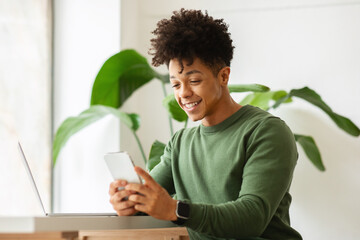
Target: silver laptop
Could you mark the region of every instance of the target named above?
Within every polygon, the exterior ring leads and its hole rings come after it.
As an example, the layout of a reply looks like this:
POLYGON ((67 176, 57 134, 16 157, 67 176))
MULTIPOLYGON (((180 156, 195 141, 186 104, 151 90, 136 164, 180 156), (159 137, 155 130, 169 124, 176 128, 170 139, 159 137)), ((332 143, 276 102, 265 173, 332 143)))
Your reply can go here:
POLYGON ((23 150, 21 146, 20 142, 18 142, 18 146, 22 161, 28 174, 31 184, 36 195, 40 206, 45 216, 57 216, 55 217, 64 216, 68 217, 71 216, 117 216, 117 214, 115 213, 48 213, 45 209, 43 202, 40 195, 35 181, 28 163, 23 150))

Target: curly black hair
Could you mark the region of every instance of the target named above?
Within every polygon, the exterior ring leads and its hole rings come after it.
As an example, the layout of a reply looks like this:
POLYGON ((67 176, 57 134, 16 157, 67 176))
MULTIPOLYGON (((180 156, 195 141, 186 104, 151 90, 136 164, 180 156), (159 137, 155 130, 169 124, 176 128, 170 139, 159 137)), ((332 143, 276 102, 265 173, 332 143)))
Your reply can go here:
POLYGON ((215 19, 207 14, 206 10, 204 15, 200 10, 186 10, 182 8, 180 11, 174 11, 170 19, 165 19, 161 20, 157 23, 157 27, 152 33, 156 36, 151 41, 151 47, 149 51, 149 55, 154 55, 152 59, 152 64, 156 67, 165 63, 168 66, 171 59, 178 59, 183 70, 182 60, 187 60, 190 66, 193 62, 194 58, 198 58, 213 70, 217 71, 225 66, 229 66, 233 56, 233 51, 234 47, 228 31, 228 25, 221 19, 215 19))

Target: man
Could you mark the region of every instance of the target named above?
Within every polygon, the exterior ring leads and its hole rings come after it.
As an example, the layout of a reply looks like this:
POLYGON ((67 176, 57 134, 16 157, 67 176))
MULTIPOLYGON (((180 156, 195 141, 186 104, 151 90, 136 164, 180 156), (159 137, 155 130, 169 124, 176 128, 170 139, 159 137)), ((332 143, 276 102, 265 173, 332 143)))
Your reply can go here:
POLYGON ((187 228, 191 239, 301 239, 300 234, 290 227, 289 210, 291 199, 289 189, 297 159, 297 151, 293 135, 283 121, 260 109, 250 106, 241 106, 232 99, 227 86, 229 79, 233 48, 228 27, 222 20, 215 19, 199 11, 182 9, 169 19, 160 20, 154 33, 156 37, 152 41, 153 65, 168 64, 171 82, 177 102, 193 121, 202 121, 198 127, 178 131, 172 138, 166 147, 160 163, 151 171, 150 175, 140 168, 135 166, 136 172, 145 180, 145 184, 129 184, 125 181, 114 181, 110 186, 110 201, 119 216, 133 215, 142 212, 159 219, 172 221, 187 228), (126 189, 119 191, 118 186, 126 189))

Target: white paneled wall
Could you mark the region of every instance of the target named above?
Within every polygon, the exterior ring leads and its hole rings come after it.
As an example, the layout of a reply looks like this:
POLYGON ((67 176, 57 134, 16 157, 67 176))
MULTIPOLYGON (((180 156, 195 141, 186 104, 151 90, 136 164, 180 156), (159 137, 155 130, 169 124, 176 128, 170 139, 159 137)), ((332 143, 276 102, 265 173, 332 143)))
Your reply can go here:
POLYGON ((0 1, 0 215, 13 215, 18 216, 43 214, 38 204, 21 160, 17 147, 17 141, 20 140, 34 175, 38 183, 39 190, 48 208, 50 204, 51 170, 51 57, 51 0, 30 0, 26 1, 15 0, 13 1, 0 1))
MULTIPOLYGON (((135 48, 150 59, 147 53, 152 36, 150 32, 155 29, 157 20, 170 16, 173 10, 179 10, 181 7, 208 10, 209 14, 217 18, 224 18, 229 25, 236 48, 232 65, 231 83, 258 83, 267 85, 274 89, 288 90, 308 86, 317 91, 335 112, 347 116, 360 126, 360 111, 358 105, 360 101, 360 1, 301 0, 291 1, 272 0, 268 1, 253 0, 231 1, 204 1, 126 0, 122 2, 122 48, 135 48)), ((323 112, 301 100, 295 102, 272 113, 283 118, 295 133, 313 135, 321 151, 326 169, 324 173, 318 171, 309 161, 300 148, 300 155, 291 190, 293 201, 291 209, 291 218, 293 226, 300 231, 305 239, 357 239, 360 234, 359 223, 360 203, 360 139, 349 136, 338 129, 335 125, 323 112)), ((154 81, 145 86, 128 101, 125 108, 138 113, 142 118, 142 125, 139 134, 148 154, 152 142, 157 139, 165 142, 169 140, 166 113, 161 105, 162 93, 160 83, 154 81)), ((130 132, 121 131, 122 146, 140 159, 141 156, 130 132)), ((159 71, 167 71, 163 66, 159 71)))
MULTIPOLYGON (((54 106, 54 120, 55 130, 68 117, 77 115, 89 107, 92 85, 99 70, 106 59, 120 50, 120 1, 116 0, 101 1, 97 0, 55 0, 54 5, 54 106)), ((111 178, 103 159, 104 152, 119 151, 119 123, 114 117, 108 116, 93 124, 72 137, 65 146, 59 156, 55 169, 54 202, 54 212, 103 212, 112 210, 108 197, 108 188, 111 178)))

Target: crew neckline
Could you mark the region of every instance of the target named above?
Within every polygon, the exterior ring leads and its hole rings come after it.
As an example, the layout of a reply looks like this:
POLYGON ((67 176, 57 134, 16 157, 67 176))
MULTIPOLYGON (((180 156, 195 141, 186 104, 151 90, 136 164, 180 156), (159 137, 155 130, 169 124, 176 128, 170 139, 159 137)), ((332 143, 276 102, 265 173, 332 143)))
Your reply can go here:
POLYGON ((251 107, 250 105, 245 105, 243 106, 229 117, 223 121, 213 126, 204 126, 203 124, 199 124, 201 133, 207 134, 210 133, 214 133, 223 130, 229 126, 240 117, 247 111, 247 109, 251 107))

